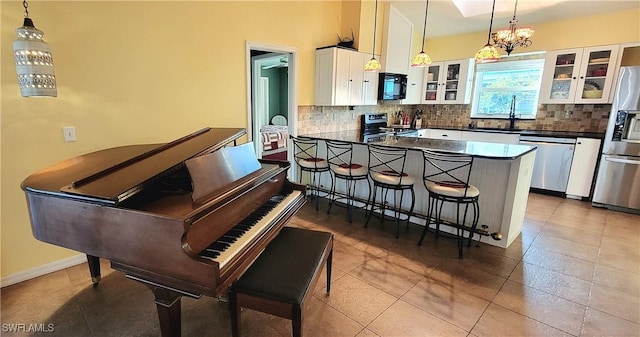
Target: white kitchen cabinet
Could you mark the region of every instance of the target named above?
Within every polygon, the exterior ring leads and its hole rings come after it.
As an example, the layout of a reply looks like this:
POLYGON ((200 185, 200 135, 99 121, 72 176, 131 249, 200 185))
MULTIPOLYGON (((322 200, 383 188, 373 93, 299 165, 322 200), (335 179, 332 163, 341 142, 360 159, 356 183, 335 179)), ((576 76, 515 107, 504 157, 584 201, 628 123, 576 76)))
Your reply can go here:
POLYGON ((458 140, 462 140, 462 131, 458 130, 435 129, 429 129, 427 138, 437 139, 458 140))
POLYGON ((474 59, 463 59, 440 62, 435 62, 425 68, 423 83, 423 93, 421 100, 421 104, 466 104, 470 103, 473 77, 474 63, 474 59))
POLYGON ((378 78, 377 73, 364 71, 364 65, 370 59, 370 54, 360 52, 343 48, 331 47, 316 50, 316 74, 315 97, 315 105, 322 106, 367 105, 375 105, 377 102, 377 86, 378 78))
POLYGON ((611 103, 610 93, 614 85, 615 76, 618 58, 619 45, 607 45, 603 46, 550 51, 546 55, 540 94, 540 103, 557 103, 602 104, 611 103))
POLYGON ((418 129, 417 132, 417 137, 422 138, 429 138, 430 134, 430 129, 418 129))
MULTIPOLYGON (((363 105, 376 105, 378 100, 378 86, 379 76, 378 72, 369 72, 365 71, 364 73, 363 90, 363 105)), ((365 64, 370 58, 369 54, 364 54, 364 60, 365 64)))
POLYGON ((423 85, 424 73, 425 67, 409 67, 408 75, 407 80, 407 85, 406 98, 401 101, 401 104, 421 104, 423 85))
POLYGON ((589 197, 596 169, 596 165, 599 155, 601 139, 585 138, 577 138, 572 161, 571 166, 566 194, 581 197, 589 197))
POLYGON ((385 5, 385 10, 382 40, 382 54, 380 59, 383 71, 391 73, 404 74, 408 73, 411 56, 411 51, 413 36, 413 24, 411 20, 404 15, 392 4, 385 5))
POLYGON ((462 140, 466 141, 487 142, 491 143, 512 144, 518 144, 520 135, 516 133, 482 132, 484 131, 462 131, 462 140))

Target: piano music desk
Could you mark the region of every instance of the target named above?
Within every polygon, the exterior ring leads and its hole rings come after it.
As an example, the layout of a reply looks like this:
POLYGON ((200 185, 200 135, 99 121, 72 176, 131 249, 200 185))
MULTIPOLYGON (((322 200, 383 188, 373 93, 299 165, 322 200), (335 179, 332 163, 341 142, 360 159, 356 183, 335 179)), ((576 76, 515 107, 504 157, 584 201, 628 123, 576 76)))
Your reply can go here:
POLYGON ((303 314, 306 297, 313 292, 323 266, 327 264, 327 295, 330 290, 331 267, 333 247, 333 234, 329 233, 298 228, 284 227, 278 235, 265 249, 252 265, 230 289, 229 295, 230 311, 233 337, 240 337, 240 316, 242 307, 248 308, 292 320, 293 337, 302 337, 303 314))

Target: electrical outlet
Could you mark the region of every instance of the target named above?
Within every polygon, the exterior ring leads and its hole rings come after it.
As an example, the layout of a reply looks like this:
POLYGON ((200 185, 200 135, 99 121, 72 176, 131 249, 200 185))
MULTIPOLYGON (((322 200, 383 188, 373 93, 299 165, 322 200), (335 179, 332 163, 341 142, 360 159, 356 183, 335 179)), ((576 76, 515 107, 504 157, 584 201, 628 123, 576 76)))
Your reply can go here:
POLYGON ((63 134, 65 142, 74 142, 76 141, 76 137, 75 128, 72 126, 66 126, 68 127, 63 127, 63 134))

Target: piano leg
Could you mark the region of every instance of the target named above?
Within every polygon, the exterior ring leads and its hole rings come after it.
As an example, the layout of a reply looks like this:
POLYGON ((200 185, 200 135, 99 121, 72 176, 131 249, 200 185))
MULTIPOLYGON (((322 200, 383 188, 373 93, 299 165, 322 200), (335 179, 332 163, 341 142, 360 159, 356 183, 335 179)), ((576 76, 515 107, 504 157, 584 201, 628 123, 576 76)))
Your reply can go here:
POLYGON ((158 316, 160 324, 161 332, 162 337, 181 337, 181 294, 174 291, 159 287, 148 285, 148 287, 152 290, 155 297, 155 302, 157 306, 158 316))
POLYGON ((94 289, 97 286, 101 279, 100 262, 99 257, 94 256, 87 254, 87 259, 93 285, 94 289))

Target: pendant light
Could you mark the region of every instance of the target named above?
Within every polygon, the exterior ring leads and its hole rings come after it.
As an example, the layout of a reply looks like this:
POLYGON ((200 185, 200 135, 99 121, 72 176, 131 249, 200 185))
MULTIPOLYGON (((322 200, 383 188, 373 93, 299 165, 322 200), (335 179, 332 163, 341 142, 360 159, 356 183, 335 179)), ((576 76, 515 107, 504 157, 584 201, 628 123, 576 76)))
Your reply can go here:
POLYGON ((491 15, 490 25, 488 34, 487 43, 484 47, 477 52, 475 56, 475 63, 486 63, 497 62, 500 58, 498 51, 491 43, 491 36, 492 26, 495 8, 495 0, 493 0, 493 5, 491 15))
POLYGON ((29 16, 28 7, 28 2, 24 0, 23 4, 25 15, 23 26, 16 29, 17 38, 13 43, 13 48, 17 74, 22 97, 39 96, 48 96, 57 97, 56 79, 54 71, 52 55, 49 46, 43 39, 43 32, 35 28, 33 22, 29 16))
POLYGON ((432 63, 430 56, 424 52, 424 47, 426 30, 428 10, 429 4, 429 0, 426 1, 425 11, 423 31, 423 35, 421 52, 419 53, 413 58, 411 66, 416 67, 424 67, 432 63))
POLYGON ((524 47, 530 46, 533 42, 529 39, 535 31, 532 27, 527 26, 517 27, 518 20, 516 18, 518 0, 515 1, 513 18, 509 22, 509 27, 498 31, 492 34, 493 42, 499 47, 505 49, 508 55, 514 50, 514 48, 519 46, 524 47))
POLYGON ((373 72, 380 71, 381 69, 381 65, 379 61, 375 58, 375 52, 376 32, 377 24, 378 0, 375 1, 374 25, 373 44, 372 53, 372 57, 365 65, 364 70, 373 72))

